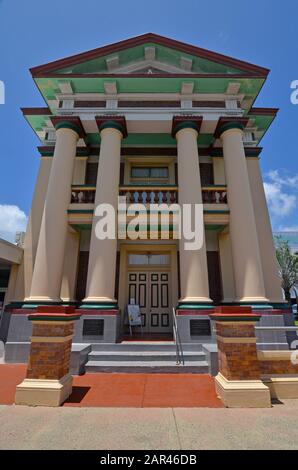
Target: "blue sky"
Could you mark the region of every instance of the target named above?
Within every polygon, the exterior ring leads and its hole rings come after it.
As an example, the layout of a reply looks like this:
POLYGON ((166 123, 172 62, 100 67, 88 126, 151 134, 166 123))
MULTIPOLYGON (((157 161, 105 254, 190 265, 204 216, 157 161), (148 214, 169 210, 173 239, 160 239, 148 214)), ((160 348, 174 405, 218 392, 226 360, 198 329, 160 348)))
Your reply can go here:
POLYGON ((37 139, 23 118, 19 108, 45 105, 31 78, 28 68, 147 32, 153 32, 263 66, 271 69, 271 74, 256 103, 257 106, 280 107, 280 113, 262 142, 264 149, 261 160, 272 223, 275 230, 284 229, 298 229, 297 210, 298 184, 297 154, 298 106, 291 105, 290 96, 291 92, 290 85, 293 80, 298 80, 297 37, 298 0, 285 0, 281 2, 266 0, 251 0, 247 3, 234 0, 183 0, 132 0, 107 2, 95 0, 52 0, 48 3, 37 0, 0 0, 0 80, 4 81, 6 89, 6 104, 0 106, 1 163, 0 208, 0 235, 10 238, 13 231, 23 229, 30 207, 38 165, 37 139))

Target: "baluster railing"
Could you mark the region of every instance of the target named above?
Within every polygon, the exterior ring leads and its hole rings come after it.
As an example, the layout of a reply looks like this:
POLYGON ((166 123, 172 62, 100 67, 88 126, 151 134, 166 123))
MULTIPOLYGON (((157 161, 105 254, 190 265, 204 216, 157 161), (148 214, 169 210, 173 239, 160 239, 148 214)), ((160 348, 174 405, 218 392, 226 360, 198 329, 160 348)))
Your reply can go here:
POLYGON ((226 188, 202 188, 202 196, 203 204, 227 204, 227 192, 226 188))
MULTIPOLYGON (((127 204, 139 203, 140 204, 171 204, 178 203, 178 188, 176 187, 136 187, 131 186, 123 187, 125 186, 119 188, 119 195, 125 197, 127 204)), ((93 204, 95 200, 95 187, 73 186, 71 193, 71 204, 93 204)), ((217 187, 213 188, 209 187, 202 187, 202 196, 203 204, 227 204, 227 192, 226 187, 221 188, 217 187)))

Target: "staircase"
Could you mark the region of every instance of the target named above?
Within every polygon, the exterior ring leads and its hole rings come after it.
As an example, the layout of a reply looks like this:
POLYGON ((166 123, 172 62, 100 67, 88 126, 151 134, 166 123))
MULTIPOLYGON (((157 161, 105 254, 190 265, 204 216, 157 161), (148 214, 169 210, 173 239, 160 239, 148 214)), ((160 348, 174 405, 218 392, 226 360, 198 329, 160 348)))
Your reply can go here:
POLYGON ((174 341, 156 342, 139 342, 126 341, 115 344, 92 344, 92 349, 88 356, 88 360, 85 366, 86 373, 104 372, 131 373, 194 373, 199 374, 208 373, 208 364, 200 343, 183 345, 183 352, 185 365, 176 365, 176 346, 174 341))

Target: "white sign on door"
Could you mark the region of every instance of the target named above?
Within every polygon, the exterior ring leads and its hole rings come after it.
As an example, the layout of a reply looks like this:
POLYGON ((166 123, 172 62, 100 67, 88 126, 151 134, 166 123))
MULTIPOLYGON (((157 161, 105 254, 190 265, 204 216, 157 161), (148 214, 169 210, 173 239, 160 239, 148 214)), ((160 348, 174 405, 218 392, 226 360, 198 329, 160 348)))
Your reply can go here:
POLYGON ((142 325, 142 321, 141 316, 139 305, 132 304, 128 304, 127 309, 128 314, 128 318, 130 326, 140 326, 142 325))

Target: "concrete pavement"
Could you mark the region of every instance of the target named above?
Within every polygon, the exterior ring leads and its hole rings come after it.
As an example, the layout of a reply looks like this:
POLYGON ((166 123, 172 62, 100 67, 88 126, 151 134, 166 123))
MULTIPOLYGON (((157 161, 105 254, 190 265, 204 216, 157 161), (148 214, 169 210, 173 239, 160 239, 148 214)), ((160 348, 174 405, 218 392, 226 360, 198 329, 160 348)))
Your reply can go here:
POLYGON ((11 406, 0 406, 0 449, 93 449, 97 450, 160 449, 198 449, 298 449, 298 400, 288 400, 281 404, 276 404, 270 409, 254 409, 164 408, 128 408, 54 408, 11 406))

